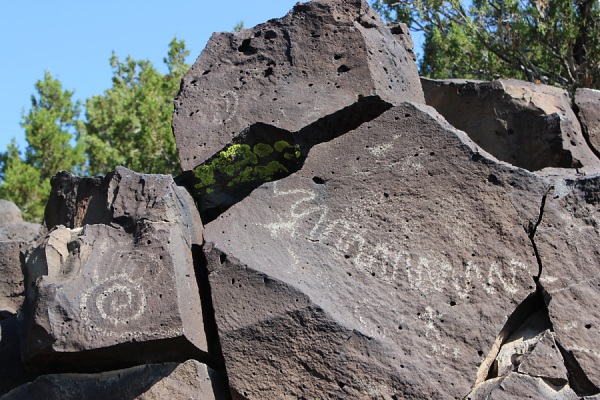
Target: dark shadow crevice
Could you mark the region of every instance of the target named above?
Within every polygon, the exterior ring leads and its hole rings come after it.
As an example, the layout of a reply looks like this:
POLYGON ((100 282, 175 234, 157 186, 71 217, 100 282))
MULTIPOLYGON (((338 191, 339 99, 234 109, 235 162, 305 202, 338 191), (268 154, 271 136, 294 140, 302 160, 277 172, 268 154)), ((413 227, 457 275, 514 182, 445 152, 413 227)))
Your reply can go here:
POLYGON ((292 132, 264 123, 256 123, 248 127, 228 145, 202 164, 191 171, 186 171, 176 178, 177 183, 186 187, 198 203, 201 217, 204 224, 211 222, 230 207, 243 199, 265 182, 275 181, 291 175, 301 169, 308 154, 313 146, 329 141, 357 128, 361 125, 376 118, 393 106, 378 96, 359 96, 356 102, 338 111, 320 119, 296 132, 292 132))
POLYGON ((203 325, 205 333, 210 361, 206 364, 219 373, 227 388, 230 388, 228 376, 224 357, 222 352, 212 299, 212 295, 206 258, 201 245, 194 244, 191 249, 193 257, 194 267, 200 295, 203 319, 203 325))
POLYGON ((563 358, 567 372, 570 387, 575 391, 578 396, 592 396, 600 393, 600 388, 593 384, 589 379, 572 352, 565 349, 557 339, 556 344, 563 358))

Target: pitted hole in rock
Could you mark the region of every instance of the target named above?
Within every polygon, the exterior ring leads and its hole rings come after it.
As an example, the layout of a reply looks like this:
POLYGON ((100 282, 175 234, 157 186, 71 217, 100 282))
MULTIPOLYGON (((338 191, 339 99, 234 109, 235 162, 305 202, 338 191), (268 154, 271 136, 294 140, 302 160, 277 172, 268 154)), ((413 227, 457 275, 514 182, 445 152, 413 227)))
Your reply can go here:
POLYGON ((493 184, 497 186, 502 186, 502 183, 496 175, 492 174, 491 173, 488 177, 488 182, 493 184))
POLYGON ((352 69, 345 65, 340 65, 337 70, 338 74, 349 72, 352 69))
POLYGON ((276 32, 272 30, 269 30, 265 32, 264 39, 270 40, 274 39, 278 36, 276 32))
POLYGON ((264 71, 263 76, 266 77, 273 75, 273 68, 271 67, 269 67, 265 70, 264 71))
POLYGON ((219 259, 220 263, 221 264, 225 263, 227 257, 226 254, 223 253, 219 255, 219 259))
POLYGON ((257 49, 251 46, 251 39, 249 38, 243 40, 241 45, 238 47, 238 51, 244 54, 245 55, 252 55, 257 53, 257 49))
POLYGON ((312 181, 317 184, 322 185, 320 184, 325 184, 325 183, 324 179, 321 178, 317 176, 313 176, 312 181))

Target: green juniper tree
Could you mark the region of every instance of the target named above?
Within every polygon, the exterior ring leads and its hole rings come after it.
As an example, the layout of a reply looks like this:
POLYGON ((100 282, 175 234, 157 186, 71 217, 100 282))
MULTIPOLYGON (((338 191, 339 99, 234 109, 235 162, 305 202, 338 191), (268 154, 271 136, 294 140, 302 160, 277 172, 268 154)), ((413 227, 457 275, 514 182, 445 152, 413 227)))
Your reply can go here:
POLYGON ((31 97, 31 107, 28 113, 23 115, 21 124, 28 144, 22 159, 14 140, 8 147, 7 152, 3 153, 0 160, 0 176, 2 183, 0 187, 0 197, 13 201, 21 208, 25 219, 30 220, 41 221, 44 206, 50 192, 50 178, 56 172, 62 170, 81 172, 85 163, 84 149, 79 139, 83 125, 79 118, 81 104, 72 100, 73 91, 63 90, 60 81, 52 77, 50 73, 46 72, 43 80, 39 80, 34 86, 38 94, 31 97))
POLYGON ((171 126, 173 110, 173 100, 178 91, 181 79, 190 67, 184 62, 188 52, 183 41, 174 38, 169 44, 168 55, 163 59, 168 70, 165 75, 155 69, 150 61, 137 61, 128 56, 123 62, 114 53, 109 61, 113 71, 112 86, 101 95, 93 96, 85 101, 85 120, 81 118, 82 103, 73 101, 73 91, 63 90, 61 82, 46 72, 44 78, 35 84, 36 94, 32 98, 29 112, 23 115, 22 124, 28 145, 24 152, 19 151, 14 140, 4 153, 0 153, 0 197, 13 201, 20 207, 26 220, 41 222, 44 210, 50 191, 50 179, 56 172, 64 170, 83 175, 105 174, 119 165, 144 173, 178 174, 180 167, 171 126))
POLYGON ((137 171, 151 173, 176 174, 179 170, 179 162, 171 126, 173 110, 173 100, 179 89, 180 80, 190 67, 185 62, 185 58, 189 53, 183 41, 173 39, 169 45, 168 56, 163 60, 169 70, 165 76, 155 69, 150 61, 137 61, 128 56, 123 63, 114 53, 109 61, 113 70, 112 87, 100 95, 88 99, 85 104, 87 121, 85 141, 89 164, 89 174, 104 174, 119 164, 137 171))

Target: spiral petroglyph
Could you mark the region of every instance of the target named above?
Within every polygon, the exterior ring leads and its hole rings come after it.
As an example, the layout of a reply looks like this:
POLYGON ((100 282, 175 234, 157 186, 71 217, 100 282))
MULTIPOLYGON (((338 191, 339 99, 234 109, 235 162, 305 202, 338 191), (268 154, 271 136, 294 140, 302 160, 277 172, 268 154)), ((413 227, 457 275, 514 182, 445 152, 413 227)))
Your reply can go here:
POLYGON ((103 322, 113 326, 124 325, 141 317, 146 309, 146 294, 142 286, 134 281, 128 276, 124 274, 119 276, 109 278, 94 285, 82 298, 82 308, 87 315, 95 315, 100 316, 103 322))
POLYGON ((155 255, 147 254, 138 251, 133 253, 115 252, 111 268, 116 274, 103 279, 99 279, 87 290, 81 298, 80 307, 83 320, 95 331, 101 332, 113 337, 116 331, 121 331, 126 325, 130 327, 143 316, 147 309, 148 294, 142 282, 150 276, 158 277, 163 269, 159 260, 155 255))

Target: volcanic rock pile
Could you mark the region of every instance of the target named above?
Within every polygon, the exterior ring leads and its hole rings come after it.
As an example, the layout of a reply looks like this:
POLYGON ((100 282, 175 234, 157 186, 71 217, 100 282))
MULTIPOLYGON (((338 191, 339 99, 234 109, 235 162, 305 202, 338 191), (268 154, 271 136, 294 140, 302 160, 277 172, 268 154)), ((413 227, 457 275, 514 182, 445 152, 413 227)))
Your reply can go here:
MULTIPOLYGON (((240 399, 289 398, 472 399, 600 397, 600 217, 600 161, 597 157, 600 95, 594 90, 577 91, 574 109, 566 91, 512 80, 492 82, 419 80, 408 29, 402 24, 384 25, 364 0, 318 0, 297 4, 287 16, 235 33, 216 33, 186 76, 176 100, 173 126, 184 173, 174 180, 170 176, 141 174, 119 167, 105 177, 79 178, 63 171, 54 176, 46 214, 46 236, 38 226, 2 253, 4 276, 24 275, 1 287, 3 302, 0 342, 1 369, 0 392, 4 398, 229 398, 240 399)), ((6 210, 0 234, 17 213, 12 205, 0 203, 6 210)))

